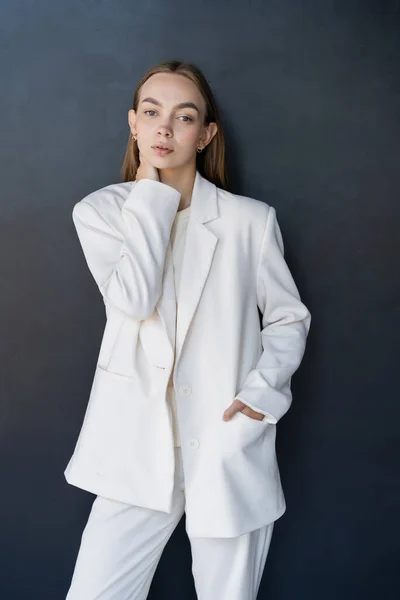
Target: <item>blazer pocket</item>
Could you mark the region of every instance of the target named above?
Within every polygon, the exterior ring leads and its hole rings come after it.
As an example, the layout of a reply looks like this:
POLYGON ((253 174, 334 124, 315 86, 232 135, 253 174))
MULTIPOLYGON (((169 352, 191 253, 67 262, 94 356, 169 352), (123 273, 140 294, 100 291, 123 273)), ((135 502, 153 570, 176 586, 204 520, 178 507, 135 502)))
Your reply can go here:
POLYGON ((109 376, 118 380, 126 381, 128 382, 132 382, 137 380, 137 376, 132 374, 133 375, 129 375, 116 372, 103 367, 97 363, 96 368, 96 369, 101 373, 107 376, 109 376))

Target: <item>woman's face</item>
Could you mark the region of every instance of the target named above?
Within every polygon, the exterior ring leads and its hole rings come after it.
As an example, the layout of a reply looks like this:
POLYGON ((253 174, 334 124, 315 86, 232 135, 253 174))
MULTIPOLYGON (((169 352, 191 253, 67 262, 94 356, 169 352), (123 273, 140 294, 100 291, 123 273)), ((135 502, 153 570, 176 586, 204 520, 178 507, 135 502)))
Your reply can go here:
POLYGON ((157 73, 149 78, 141 88, 138 107, 136 113, 132 108, 127 115, 132 134, 137 135, 137 143, 141 154, 156 168, 160 169, 181 167, 196 161, 197 148, 204 148, 211 140, 217 132, 217 127, 215 123, 211 123, 207 126, 203 125, 205 113, 205 103, 200 92, 192 81, 181 75, 166 73, 157 73), (166 145, 171 151, 164 154, 159 154, 155 148, 157 144, 166 145))

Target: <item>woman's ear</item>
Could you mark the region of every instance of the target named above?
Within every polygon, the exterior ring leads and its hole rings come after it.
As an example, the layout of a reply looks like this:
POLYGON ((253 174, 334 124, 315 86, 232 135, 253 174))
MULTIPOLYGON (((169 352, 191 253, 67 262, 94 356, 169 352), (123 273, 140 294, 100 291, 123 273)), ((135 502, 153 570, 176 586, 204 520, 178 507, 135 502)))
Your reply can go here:
POLYGON ((204 142, 204 146, 207 146, 212 140, 217 133, 218 131, 218 127, 216 123, 212 122, 207 125, 207 126, 204 131, 203 138, 204 142))
POLYGON ((128 112, 128 121, 131 131, 132 134, 136 135, 136 113, 134 109, 130 109, 128 112))

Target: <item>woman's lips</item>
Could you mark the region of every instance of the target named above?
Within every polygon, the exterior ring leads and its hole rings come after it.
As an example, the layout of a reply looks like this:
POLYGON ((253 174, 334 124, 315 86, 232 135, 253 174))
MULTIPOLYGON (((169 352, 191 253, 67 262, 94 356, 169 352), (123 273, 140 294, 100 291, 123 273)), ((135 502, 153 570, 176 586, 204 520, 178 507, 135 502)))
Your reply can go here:
POLYGON ((163 156, 172 152, 172 150, 165 148, 166 149, 159 148, 155 146, 153 146, 152 149, 158 154, 162 156, 163 156))

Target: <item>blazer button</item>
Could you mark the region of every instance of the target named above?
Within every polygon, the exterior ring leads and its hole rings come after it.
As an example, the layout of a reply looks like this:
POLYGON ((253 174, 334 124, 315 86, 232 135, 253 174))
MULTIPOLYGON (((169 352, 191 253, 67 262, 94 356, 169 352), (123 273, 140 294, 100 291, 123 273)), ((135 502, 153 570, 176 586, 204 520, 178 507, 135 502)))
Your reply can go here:
POLYGON ((190 386, 185 385, 187 386, 181 386, 179 389, 180 394, 187 396, 190 396, 192 392, 190 386))
POLYGON ((197 449, 199 446, 199 441, 196 439, 190 439, 188 443, 189 447, 193 449, 197 449))

